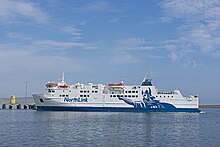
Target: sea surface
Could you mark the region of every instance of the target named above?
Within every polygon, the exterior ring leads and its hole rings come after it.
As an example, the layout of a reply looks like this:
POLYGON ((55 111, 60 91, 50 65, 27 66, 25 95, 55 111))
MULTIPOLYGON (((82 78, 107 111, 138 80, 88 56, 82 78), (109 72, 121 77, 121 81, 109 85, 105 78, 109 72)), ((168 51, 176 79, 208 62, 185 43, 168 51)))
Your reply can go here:
POLYGON ((0 147, 9 146, 68 146, 111 146, 115 147, 140 146, 162 146, 164 147, 169 146, 208 147, 206 146, 215 147, 220 147, 220 109, 217 108, 213 109, 205 108, 207 109, 202 109, 202 113, 140 113, 108 112, 51 112, 31 110, 0 110, 0 147))

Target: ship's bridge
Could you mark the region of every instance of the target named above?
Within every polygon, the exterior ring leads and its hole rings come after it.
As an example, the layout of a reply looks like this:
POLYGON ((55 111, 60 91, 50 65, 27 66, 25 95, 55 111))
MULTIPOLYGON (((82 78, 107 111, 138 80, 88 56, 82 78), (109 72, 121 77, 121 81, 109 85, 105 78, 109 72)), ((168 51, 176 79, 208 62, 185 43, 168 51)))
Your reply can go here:
POLYGON ((152 83, 152 79, 145 78, 141 84, 141 86, 153 86, 152 83))

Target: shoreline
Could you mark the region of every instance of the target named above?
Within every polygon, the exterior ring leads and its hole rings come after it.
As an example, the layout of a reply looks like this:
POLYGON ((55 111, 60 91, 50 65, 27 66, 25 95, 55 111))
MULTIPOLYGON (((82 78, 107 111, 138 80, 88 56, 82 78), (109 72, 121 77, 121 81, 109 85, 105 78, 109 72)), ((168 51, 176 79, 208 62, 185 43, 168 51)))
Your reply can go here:
POLYGON ((220 105, 219 104, 215 105, 217 104, 203 104, 199 105, 199 108, 220 108, 220 105))

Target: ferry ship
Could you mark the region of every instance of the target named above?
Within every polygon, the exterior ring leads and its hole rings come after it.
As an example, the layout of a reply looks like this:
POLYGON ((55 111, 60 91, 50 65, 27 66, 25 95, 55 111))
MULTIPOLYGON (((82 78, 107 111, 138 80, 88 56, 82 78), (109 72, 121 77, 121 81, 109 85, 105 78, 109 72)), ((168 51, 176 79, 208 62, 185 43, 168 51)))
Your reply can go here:
POLYGON ((64 82, 64 73, 61 80, 57 82, 48 82, 46 85, 46 90, 45 94, 33 94, 33 98, 36 105, 37 110, 54 111, 103 111, 126 112, 200 112, 199 107, 199 99, 197 95, 193 96, 184 97, 179 90, 175 90, 170 92, 159 92, 156 88, 152 83, 152 79, 150 79, 145 76, 144 79, 140 85, 132 85, 134 86, 124 85, 123 81, 117 84, 109 84, 106 86, 103 84, 92 84, 94 83, 82 84, 78 83, 73 85, 68 84, 64 82))

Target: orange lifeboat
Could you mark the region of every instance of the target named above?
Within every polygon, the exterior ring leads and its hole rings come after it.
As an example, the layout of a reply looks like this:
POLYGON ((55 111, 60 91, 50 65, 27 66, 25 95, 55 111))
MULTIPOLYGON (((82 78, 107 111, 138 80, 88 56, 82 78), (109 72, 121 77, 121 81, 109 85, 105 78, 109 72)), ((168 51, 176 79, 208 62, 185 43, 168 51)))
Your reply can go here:
POLYGON ((112 87, 113 86, 124 86, 124 84, 123 83, 120 83, 116 84, 109 84, 108 86, 112 87))
POLYGON ((46 85, 46 87, 54 87, 58 86, 56 83, 52 82, 48 82, 46 85))
POLYGON ((66 84, 62 85, 60 85, 59 88, 66 88, 70 87, 66 84))

